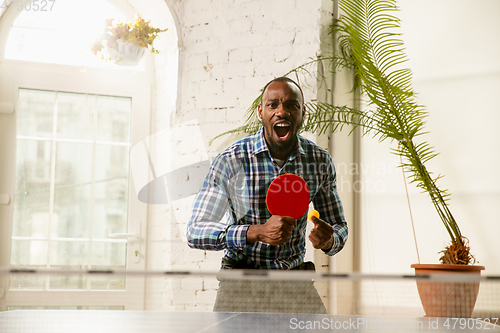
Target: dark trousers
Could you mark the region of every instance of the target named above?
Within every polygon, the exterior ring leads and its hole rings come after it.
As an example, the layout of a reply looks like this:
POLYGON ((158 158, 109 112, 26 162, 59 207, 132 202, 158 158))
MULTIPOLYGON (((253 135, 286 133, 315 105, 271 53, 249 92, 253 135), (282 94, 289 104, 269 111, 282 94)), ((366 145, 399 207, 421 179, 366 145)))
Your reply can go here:
MULTIPOLYGON (((287 280, 220 280, 216 299, 214 307, 214 312, 255 312, 278 313, 304 313, 327 314, 326 309, 315 287, 313 281, 301 280, 297 281, 287 280)), ((250 264, 240 261, 236 261, 228 257, 223 257, 221 265, 221 269, 257 269, 256 265, 250 264)), ((314 263, 310 262, 306 262, 294 268, 298 270, 315 270, 314 263)))

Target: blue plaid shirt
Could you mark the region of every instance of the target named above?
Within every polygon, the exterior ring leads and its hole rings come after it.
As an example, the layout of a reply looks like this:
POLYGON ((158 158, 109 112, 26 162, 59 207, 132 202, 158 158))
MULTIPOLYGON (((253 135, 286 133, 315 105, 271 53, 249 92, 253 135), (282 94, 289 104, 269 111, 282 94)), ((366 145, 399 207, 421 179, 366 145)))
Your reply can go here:
POLYGON ((336 173, 331 157, 326 151, 305 138, 298 136, 298 150, 290 155, 282 168, 275 162, 269 153, 262 127, 259 131, 235 143, 216 157, 202 186, 194 201, 192 215, 188 224, 187 233, 189 247, 206 250, 225 250, 225 254, 233 259, 256 263, 262 268, 275 269, 291 269, 304 262, 307 214, 298 219, 292 235, 288 242, 282 245, 272 245, 262 242, 247 243, 246 239, 247 231, 250 225, 265 224, 271 215, 266 206, 267 190, 271 182, 281 174, 291 173, 302 177, 308 184, 310 191, 310 200, 320 214, 320 218, 332 225, 334 229, 332 250, 324 251, 327 255, 334 255, 342 249, 347 239, 348 231, 341 204, 336 188, 336 173))

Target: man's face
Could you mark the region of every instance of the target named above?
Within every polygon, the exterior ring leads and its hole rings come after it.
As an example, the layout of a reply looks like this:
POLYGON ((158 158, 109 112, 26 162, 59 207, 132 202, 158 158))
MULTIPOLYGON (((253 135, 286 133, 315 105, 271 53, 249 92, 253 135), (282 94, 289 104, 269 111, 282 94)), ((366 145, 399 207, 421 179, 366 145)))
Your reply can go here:
POLYGON ((263 122, 264 128, 264 135, 272 156, 279 159, 284 159, 289 156, 291 152, 296 146, 298 129, 300 129, 305 111, 299 88, 295 84, 287 82, 279 82, 278 81, 270 84, 264 92, 262 98, 262 102, 258 107, 258 113, 263 122))

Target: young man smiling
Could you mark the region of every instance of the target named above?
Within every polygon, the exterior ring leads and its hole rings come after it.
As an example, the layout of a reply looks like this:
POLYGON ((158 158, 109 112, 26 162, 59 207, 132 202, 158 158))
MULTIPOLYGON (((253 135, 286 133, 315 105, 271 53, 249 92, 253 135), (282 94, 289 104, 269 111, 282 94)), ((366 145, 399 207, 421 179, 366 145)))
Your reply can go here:
MULTIPOLYGON (((263 126, 259 131, 237 142, 216 157, 204 183, 194 202, 192 216, 188 224, 187 235, 189 247, 207 250, 225 250, 225 255, 222 260, 222 269, 236 268, 301 270, 314 269, 313 263, 304 263, 305 249, 306 214, 299 219, 286 216, 271 215, 267 209, 265 200, 267 189, 272 181, 281 174, 292 173, 304 178, 309 186, 312 201, 321 218, 313 218, 314 227, 308 237, 314 248, 323 250, 325 254, 332 256, 342 249, 347 239, 347 226, 336 189, 336 174, 330 155, 312 142, 298 135, 305 113, 303 92, 294 81, 285 77, 280 77, 269 82, 264 88, 258 108, 258 114, 263 126), (315 166, 322 166, 319 173, 315 166), (224 215, 228 221, 223 221, 224 215)), ((244 281, 221 281, 214 311, 325 313, 325 308, 311 281, 276 282, 244 281), (264 296, 259 300, 239 302, 239 298, 246 298, 257 292, 264 296)))

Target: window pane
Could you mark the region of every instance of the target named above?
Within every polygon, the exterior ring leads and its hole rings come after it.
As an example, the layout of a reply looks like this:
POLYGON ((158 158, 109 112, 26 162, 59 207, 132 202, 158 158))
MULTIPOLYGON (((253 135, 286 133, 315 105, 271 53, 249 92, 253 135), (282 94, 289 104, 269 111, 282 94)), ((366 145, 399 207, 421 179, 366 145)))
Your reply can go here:
POLYGON ((98 114, 97 129, 97 134, 96 141, 107 141, 128 143, 130 140, 130 128, 131 102, 130 98, 106 96, 98 96, 97 101, 97 110, 98 114))
MULTIPOLYGON (((12 240, 11 264, 12 268, 36 268, 40 267, 45 268, 47 260, 47 241, 34 241, 12 240)), ((41 290, 45 289, 46 283, 46 275, 38 274, 12 274, 10 277, 10 289, 18 289, 41 290)))
MULTIPOLYGON (((113 269, 121 269, 125 268, 126 254, 126 243, 114 243, 94 242, 92 245, 92 269, 100 270, 113 269)), ((97 275, 91 277, 91 289, 96 290, 118 290, 125 289, 125 276, 117 276, 97 275)))
POLYGON ((47 241, 34 241, 16 240, 12 240, 12 248, 11 265, 15 267, 40 266, 45 266, 47 261, 47 241))
MULTIPOLYGON (((11 263, 13 267, 91 268, 98 269, 126 268, 126 242, 99 242, 98 239, 107 239, 111 233, 127 233, 131 98, 54 92, 20 89, 20 109, 18 121, 18 135, 16 162, 17 177, 15 195, 12 252, 11 263), (57 137, 52 133, 56 127, 57 137), (29 139, 22 136, 36 137, 29 139)), ((108 289, 125 289, 125 277, 97 276, 90 281, 84 276, 35 276, 15 274, 11 279, 12 288, 23 289, 108 289)))
POLYGON ((72 139, 89 140, 93 139, 95 104, 95 96, 92 95, 58 92, 57 129, 57 138, 72 139))
MULTIPOLYGON (((110 61, 104 61, 100 54, 95 55, 90 51, 90 47, 93 42, 103 31, 105 19, 112 18, 122 21, 126 20, 126 16, 106 0, 81 0, 79 1, 58 1, 45 6, 39 1, 39 5, 45 10, 25 10, 20 13, 10 29, 6 44, 5 58, 23 61, 81 66, 108 68, 123 70, 145 71, 144 58, 138 66, 119 66, 110 61)), ((11 6, 18 6, 18 3, 29 4, 31 1, 17 1, 11 6)))
POLYGON ((124 242, 117 243, 105 242, 92 242, 92 268, 96 270, 96 267, 108 267, 125 268, 125 263, 126 243, 124 242))
POLYGON ((9 288, 12 290, 44 290, 46 285, 46 275, 38 274, 11 274, 9 288))
POLYGON ((14 209, 13 236, 40 237, 47 237, 49 224, 50 180, 51 142, 45 141, 17 140, 16 169, 16 181, 14 209))
POLYGON ((87 290, 87 275, 50 275, 50 282, 49 289, 58 290, 58 289, 87 290))
POLYGON ((128 158, 129 148, 118 146, 103 146, 96 146, 96 159, 94 199, 94 209, 93 238, 108 238, 109 234, 126 232, 127 228, 128 214, 128 208, 126 203, 128 202, 128 158))
POLYGON ((24 136, 43 137, 48 138, 52 137, 53 129, 53 118, 55 98, 55 93, 50 91, 19 89, 19 96, 17 118, 17 135, 24 136))
POLYGON ((59 215, 58 223, 51 226, 52 237, 88 238, 90 221, 91 207, 92 171, 92 154, 93 148, 91 144, 66 143, 58 143, 56 147, 56 156, 54 198, 54 212, 59 215))
MULTIPOLYGON (((125 276, 113 276, 97 275, 91 277, 91 283, 90 290, 125 290, 125 276)), ((107 266, 106 269, 110 269, 107 266)), ((98 269, 100 268, 95 268, 98 269)))
POLYGON ((88 260, 88 253, 89 243, 84 241, 51 241, 50 246, 50 261, 51 267, 68 268, 87 268, 88 260))
MULTIPOLYGON (((72 242, 52 241, 50 244, 50 259, 51 267, 54 267, 66 269, 74 269, 87 268, 88 260, 88 254, 89 242, 72 242)), ((50 289, 87 289, 86 275, 50 275, 50 289)))

